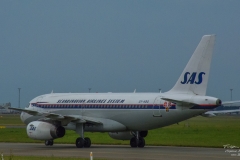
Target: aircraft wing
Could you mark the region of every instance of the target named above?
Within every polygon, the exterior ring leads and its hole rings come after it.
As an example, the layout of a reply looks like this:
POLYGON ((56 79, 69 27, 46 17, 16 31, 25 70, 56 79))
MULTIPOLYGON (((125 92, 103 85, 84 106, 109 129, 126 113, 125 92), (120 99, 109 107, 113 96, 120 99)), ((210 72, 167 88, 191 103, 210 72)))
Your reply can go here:
POLYGON ((31 115, 41 115, 41 113, 33 110, 25 109, 16 108, 10 107, 4 107, 7 109, 12 109, 13 110, 25 112, 31 115))
POLYGON ((240 112, 240 109, 237 109, 233 110, 226 110, 214 111, 210 111, 206 112, 203 114, 202 115, 202 116, 207 117, 212 117, 216 116, 216 114, 230 113, 239 112, 240 112))
POLYGON ((24 112, 30 114, 30 115, 41 116, 45 117, 47 119, 55 120, 63 122, 64 124, 68 124, 69 122, 84 123, 98 124, 102 124, 102 122, 90 117, 83 116, 79 115, 63 115, 50 112, 41 112, 28 109, 22 109, 18 108, 8 107, 8 109, 10 109, 24 112))
POLYGON ((62 125, 66 125, 71 122, 79 123, 83 123, 98 124, 102 124, 102 122, 97 120, 93 118, 80 115, 63 115, 52 113, 45 113, 41 114, 47 119, 44 120, 48 120, 48 119, 60 121, 62 122, 62 125))

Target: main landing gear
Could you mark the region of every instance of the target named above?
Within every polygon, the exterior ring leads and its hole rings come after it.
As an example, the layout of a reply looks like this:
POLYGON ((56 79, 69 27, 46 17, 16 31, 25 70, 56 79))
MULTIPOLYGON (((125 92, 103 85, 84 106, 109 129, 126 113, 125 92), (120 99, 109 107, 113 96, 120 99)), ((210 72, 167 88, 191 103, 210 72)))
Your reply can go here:
POLYGON ((45 140, 45 145, 48 146, 53 146, 53 142, 54 144, 53 140, 45 140))
POLYGON ((134 137, 131 138, 130 142, 130 146, 133 148, 140 147, 138 148, 143 148, 145 146, 145 142, 144 138, 140 136, 138 130, 137 132, 133 132, 134 137))
POLYGON ((79 148, 89 148, 91 146, 91 142, 90 138, 86 137, 87 138, 82 138, 80 137, 76 139, 76 147, 79 148))
POLYGON ((76 131, 80 136, 80 137, 76 139, 76 147, 79 148, 89 148, 91 146, 91 142, 90 138, 86 137, 85 139, 84 136, 84 124, 80 123, 79 123, 77 124, 76 125, 76 131))

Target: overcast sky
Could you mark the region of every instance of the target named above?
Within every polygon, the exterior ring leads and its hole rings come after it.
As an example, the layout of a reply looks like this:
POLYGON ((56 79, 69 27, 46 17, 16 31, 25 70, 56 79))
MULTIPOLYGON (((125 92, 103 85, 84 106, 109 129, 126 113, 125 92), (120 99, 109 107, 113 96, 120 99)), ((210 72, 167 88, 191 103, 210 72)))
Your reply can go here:
POLYGON ((20 1, 0 0, 0 80, 0 103, 11 102, 13 107, 18 107, 18 88, 21 88, 21 107, 25 107, 31 99, 39 95, 54 92, 88 92, 88 88, 92 88, 90 92, 131 92, 135 89, 139 92, 158 92, 160 87, 164 93, 173 87, 203 35, 208 34, 217 34, 216 41, 207 91, 207 95, 220 98, 224 101, 230 100, 230 89, 233 89, 233 100, 240 100, 240 0, 201 0, 197 1, 187 0, 154 0, 98 1, 63 1, 59 0, 43 1, 20 1))

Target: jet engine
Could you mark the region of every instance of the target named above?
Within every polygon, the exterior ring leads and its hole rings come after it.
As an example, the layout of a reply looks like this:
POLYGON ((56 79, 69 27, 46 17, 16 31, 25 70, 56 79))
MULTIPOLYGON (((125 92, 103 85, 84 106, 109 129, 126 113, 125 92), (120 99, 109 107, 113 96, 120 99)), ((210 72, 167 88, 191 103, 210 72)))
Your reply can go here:
MULTIPOLYGON (((119 140, 129 140, 133 137, 135 136, 131 133, 133 132, 128 131, 130 132, 110 132, 108 133, 111 138, 119 140)), ((140 137, 146 137, 148 133, 148 131, 140 131, 139 134, 140 137)))
POLYGON ((33 121, 27 125, 27 134, 30 138, 38 140, 50 140, 63 137, 65 134, 65 128, 61 126, 56 126, 50 123, 39 121, 33 121))

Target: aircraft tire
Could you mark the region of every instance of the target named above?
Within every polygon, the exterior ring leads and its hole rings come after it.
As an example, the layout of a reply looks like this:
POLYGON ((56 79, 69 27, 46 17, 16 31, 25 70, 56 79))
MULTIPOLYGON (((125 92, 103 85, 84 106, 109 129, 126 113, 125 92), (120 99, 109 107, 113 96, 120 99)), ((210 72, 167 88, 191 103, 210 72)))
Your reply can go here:
POLYGON ((143 148, 145 145, 145 141, 143 137, 139 137, 138 143, 138 147, 141 148, 143 148))
POLYGON ((90 138, 86 137, 85 139, 84 137, 84 146, 85 148, 89 148, 91 146, 91 142, 90 138))
POLYGON ((48 146, 53 146, 53 140, 45 140, 45 145, 48 146))
POLYGON ((134 148, 138 146, 138 142, 137 138, 133 137, 133 139, 132 137, 130 141, 130 145, 133 149, 134 148))
POLYGON ((80 137, 76 139, 76 147, 79 148, 83 148, 84 146, 84 139, 80 137))

